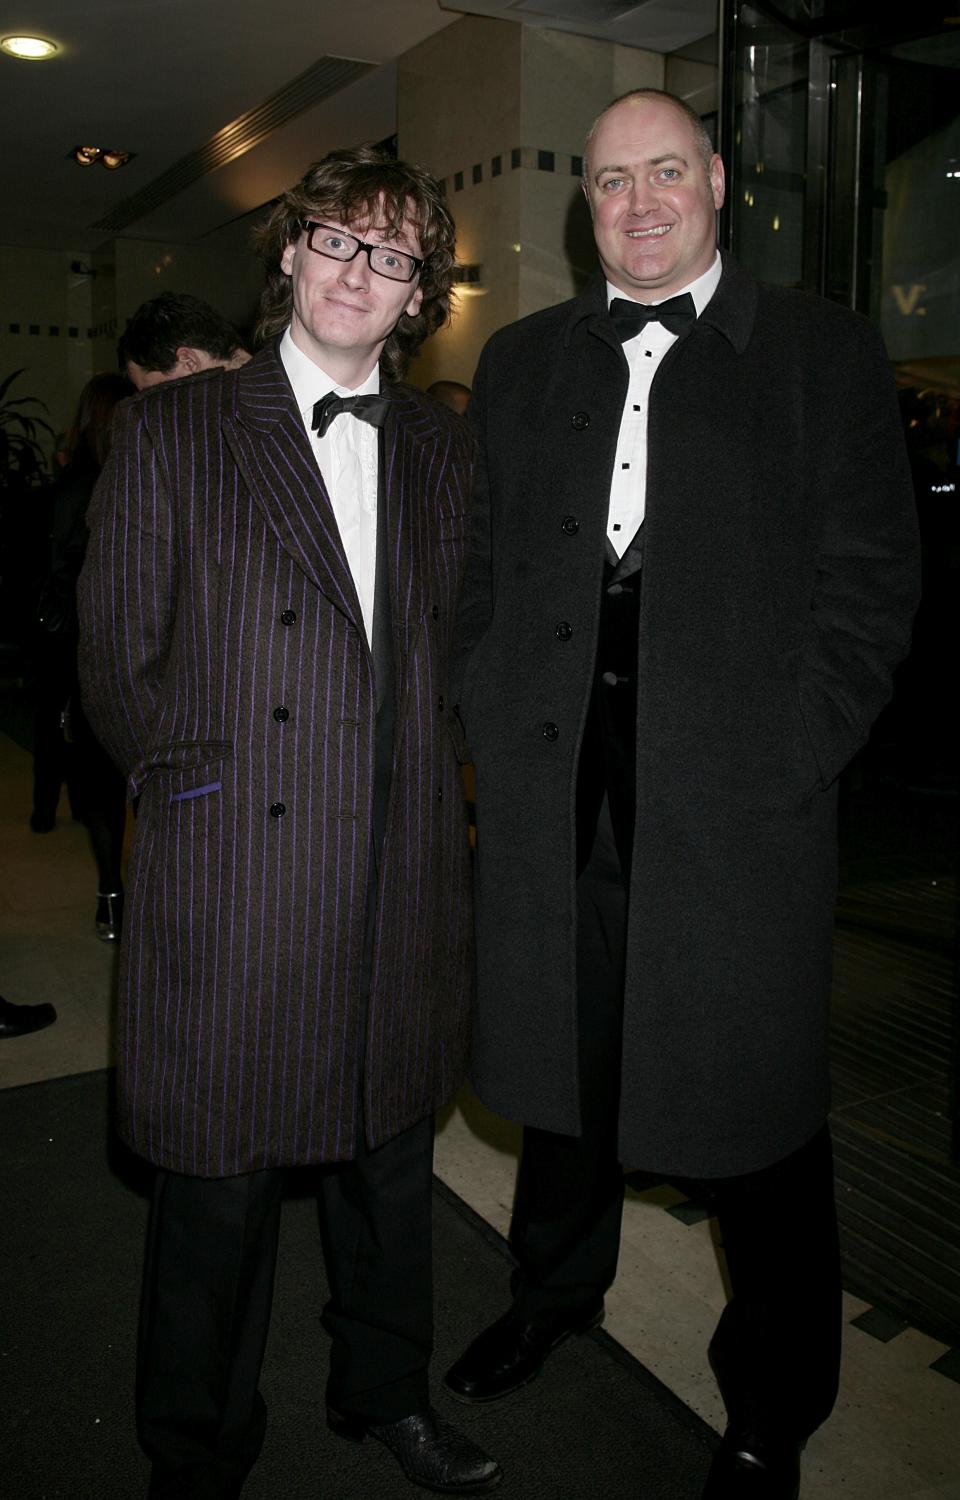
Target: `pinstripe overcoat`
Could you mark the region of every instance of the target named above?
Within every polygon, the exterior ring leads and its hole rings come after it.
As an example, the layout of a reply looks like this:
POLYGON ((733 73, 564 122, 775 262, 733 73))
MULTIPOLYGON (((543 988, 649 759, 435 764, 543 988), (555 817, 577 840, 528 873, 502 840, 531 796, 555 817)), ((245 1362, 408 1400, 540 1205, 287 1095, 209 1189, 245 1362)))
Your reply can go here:
POLYGON ((114 446, 91 505, 89 554, 80 583, 82 692, 90 722, 126 776, 137 808, 121 959, 118 1129, 135 1152, 168 1169, 206 1177, 351 1158, 360 1143, 381 1144, 446 1101, 461 1081, 467 1042, 472 943, 466 818, 443 682, 463 555, 471 442, 463 421, 411 387, 396 386, 382 440, 395 688, 394 766, 382 853, 369 1000, 364 1008, 359 988, 371 838, 376 701, 373 667, 357 597, 327 494, 274 347, 237 372, 213 372, 156 388, 122 407, 114 446))

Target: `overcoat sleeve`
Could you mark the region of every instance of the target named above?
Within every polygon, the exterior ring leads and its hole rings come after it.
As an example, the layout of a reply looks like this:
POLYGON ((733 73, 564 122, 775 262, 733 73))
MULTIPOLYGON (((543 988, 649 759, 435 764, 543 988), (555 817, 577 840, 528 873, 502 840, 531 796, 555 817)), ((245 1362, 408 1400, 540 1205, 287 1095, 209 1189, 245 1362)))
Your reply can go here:
POLYGON ((471 507, 471 525, 464 579, 459 599, 451 665, 451 694, 462 722, 466 724, 467 700, 471 667, 477 650, 492 621, 494 592, 492 542, 493 521, 490 476, 485 438, 486 416, 487 354, 484 350, 475 376, 467 418, 479 445, 473 473, 471 507))
POLYGON ((175 613, 176 578, 168 480, 144 421, 140 403, 126 403, 115 429, 115 440, 95 490, 88 514, 90 541, 77 589, 80 626, 79 671, 83 708, 97 736, 119 768, 130 778, 133 796, 141 790, 139 772, 146 761, 156 720, 175 613))
POLYGON ((820 460, 828 489, 822 508, 814 593, 801 652, 799 690, 801 713, 819 765, 821 785, 828 786, 866 740, 872 723, 892 693, 892 670, 907 652, 919 590, 918 525, 909 468, 888 360, 880 337, 865 319, 849 320, 854 335, 837 346, 831 386, 844 394, 828 438, 834 448, 820 460))

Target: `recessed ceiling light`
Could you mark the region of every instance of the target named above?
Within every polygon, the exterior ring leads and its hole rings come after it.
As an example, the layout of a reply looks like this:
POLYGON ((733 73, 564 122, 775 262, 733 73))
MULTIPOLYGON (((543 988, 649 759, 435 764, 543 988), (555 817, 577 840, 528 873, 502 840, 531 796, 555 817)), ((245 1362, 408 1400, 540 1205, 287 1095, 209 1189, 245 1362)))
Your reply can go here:
POLYGON ((0 49, 18 60, 45 60, 53 56, 58 50, 57 44, 36 36, 15 35, 3 38, 0 42, 0 49))
POLYGON ((78 145, 68 153, 68 157, 84 168, 98 163, 110 170, 115 170, 127 164, 137 154, 110 148, 78 145))

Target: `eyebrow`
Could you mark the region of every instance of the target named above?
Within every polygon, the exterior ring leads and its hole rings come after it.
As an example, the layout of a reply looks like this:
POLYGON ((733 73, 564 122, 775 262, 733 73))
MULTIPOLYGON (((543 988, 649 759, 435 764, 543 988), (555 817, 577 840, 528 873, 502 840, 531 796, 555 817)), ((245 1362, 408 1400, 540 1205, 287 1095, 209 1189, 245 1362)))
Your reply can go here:
MULTIPOLYGON (((679 152, 669 152, 646 160, 645 165, 650 166, 657 166, 669 161, 679 161, 685 168, 689 165, 688 160, 679 152)), ((607 172, 628 172, 630 167, 615 165, 602 165, 597 167, 594 176, 598 177, 607 172)))

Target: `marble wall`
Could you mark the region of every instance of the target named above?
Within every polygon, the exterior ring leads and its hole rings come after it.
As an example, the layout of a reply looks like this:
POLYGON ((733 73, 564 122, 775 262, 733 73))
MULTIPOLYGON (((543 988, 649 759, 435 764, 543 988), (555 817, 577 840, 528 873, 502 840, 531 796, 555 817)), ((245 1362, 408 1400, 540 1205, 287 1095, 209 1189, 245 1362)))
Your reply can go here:
POLYGON ((398 65, 398 142, 400 154, 421 162, 444 181, 458 229, 459 262, 481 266, 480 292, 461 293, 453 325, 430 340, 409 372, 420 386, 440 377, 471 383, 479 352, 490 333, 521 316, 574 295, 595 267, 592 234, 580 186, 580 156, 588 127, 612 97, 638 86, 664 87, 665 59, 658 54, 491 18, 465 17, 402 56, 398 65))

